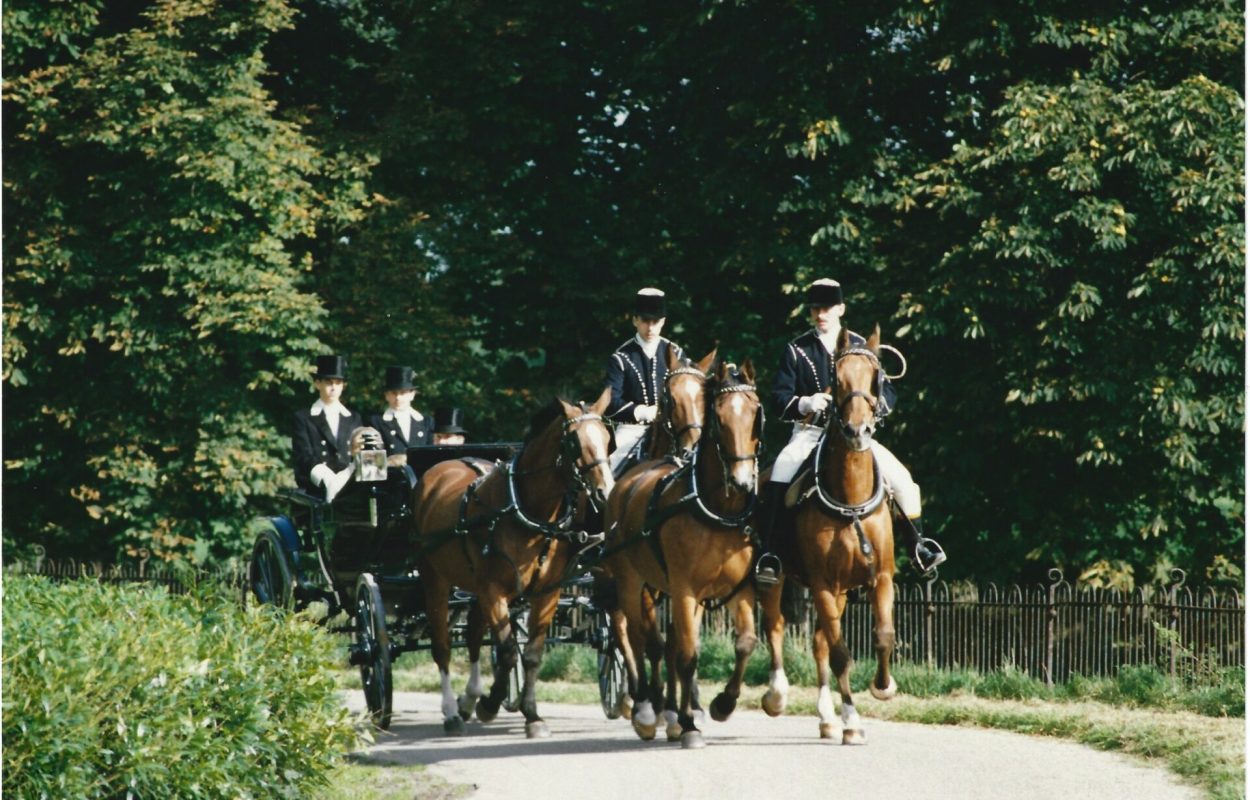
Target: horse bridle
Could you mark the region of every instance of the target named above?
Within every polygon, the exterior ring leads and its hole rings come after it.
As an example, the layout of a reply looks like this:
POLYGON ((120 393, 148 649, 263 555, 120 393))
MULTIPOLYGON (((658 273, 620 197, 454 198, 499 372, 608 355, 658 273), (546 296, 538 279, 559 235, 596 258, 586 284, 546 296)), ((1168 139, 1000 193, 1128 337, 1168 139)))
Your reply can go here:
POLYGON ((711 429, 711 433, 723 469, 725 486, 729 485, 729 474, 733 464, 742 461, 751 460, 755 462, 755 472, 758 477, 758 463, 762 440, 765 413, 763 403, 757 398, 758 407, 753 429, 756 440, 755 451, 747 455, 725 455, 719 436, 720 424, 714 406, 718 397, 725 394, 741 392, 756 392, 756 385, 743 383, 718 388, 710 399, 710 403, 713 407, 707 415, 711 429))
POLYGON ((590 502, 594 505, 592 488, 587 479, 587 474, 598 466, 610 464, 608 458, 599 458, 589 462, 583 461, 580 442, 577 431, 571 429, 582 422, 599 421, 609 433, 608 454, 614 449, 615 436, 611 425, 599 414, 586 412, 583 406, 583 413, 564 422, 560 445, 560 453, 557 459, 557 465, 568 463, 573 471, 573 479, 579 489, 586 492, 590 502))
POLYGON ((673 429, 673 413, 675 402, 672 396, 671 383, 673 378, 682 375, 698 376, 705 384, 708 377, 706 373, 696 367, 688 366, 682 366, 668 373, 665 380, 665 390, 661 400, 661 409, 663 413, 663 424, 672 440, 674 449, 678 446, 681 436, 687 431, 703 429, 703 425, 695 422, 689 423, 678 430, 673 429))
MULTIPOLYGON (((889 413, 889 409, 885 407, 883 387, 886 377, 894 378, 901 377, 906 371, 906 361, 903 360, 903 370, 896 376, 887 376, 876 353, 863 347, 852 347, 841 351, 832 359, 835 375, 838 363, 848 356, 860 356, 868 358, 875 370, 873 380, 875 396, 866 392, 854 390, 837 399, 831 421, 835 420, 842 435, 849 441, 854 437, 848 436, 844 412, 846 405, 855 398, 864 398, 873 409, 873 419, 869 427, 870 437, 875 431, 876 425, 889 413)), ((898 355, 901 360, 903 356, 896 349, 883 345, 898 355)))

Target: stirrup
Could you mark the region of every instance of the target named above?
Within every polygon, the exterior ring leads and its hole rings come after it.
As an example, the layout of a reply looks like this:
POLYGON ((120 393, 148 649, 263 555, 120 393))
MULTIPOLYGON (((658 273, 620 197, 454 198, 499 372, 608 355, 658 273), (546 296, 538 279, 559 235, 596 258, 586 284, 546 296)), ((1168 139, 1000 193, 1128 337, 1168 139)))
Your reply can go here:
POLYGON ((779 557, 769 551, 760 556, 755 565, 754 578, 757 584, 764 586, 775 585, 779 582, 782 571, 782 567, 779 557))
POLYGON ((926 575, 930 573, 947 560, 947 556, 939 543, 932 539, 921 537, 913 549, 912 558, 920 574, 926 575), (922 558, 922 553, 928 553, 928 559, 922 558))

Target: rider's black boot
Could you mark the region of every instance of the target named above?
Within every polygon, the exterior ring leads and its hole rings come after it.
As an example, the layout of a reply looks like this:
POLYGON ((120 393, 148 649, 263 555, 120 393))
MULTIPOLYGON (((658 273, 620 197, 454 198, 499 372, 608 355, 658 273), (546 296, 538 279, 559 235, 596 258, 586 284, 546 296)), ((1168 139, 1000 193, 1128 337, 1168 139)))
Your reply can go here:
POLYGON ((901 543, 905 546, 917 570, 922 574, 928 574, 948 559, 944 550, 934 539, 924 537, 922 519, 918 517, 911 519, 900 513, 895 515, 896 527, 900 534, 901 543))
POLYGON ((784 496, 789 484, 778 482, 767 482, 760 499, 759 524, 760 553, 755 565, 754 575, 757 585, 768 586, 778 583, 782 574, 782 567, 780 559, 774 552, 774 543, 776 523, 784 504, 784 496))

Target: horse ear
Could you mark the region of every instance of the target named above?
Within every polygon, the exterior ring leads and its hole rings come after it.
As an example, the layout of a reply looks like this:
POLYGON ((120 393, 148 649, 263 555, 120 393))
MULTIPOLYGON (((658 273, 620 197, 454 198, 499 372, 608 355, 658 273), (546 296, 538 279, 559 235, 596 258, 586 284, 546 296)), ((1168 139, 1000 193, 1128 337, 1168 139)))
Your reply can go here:
POLYGON ((602 416, 606 411, 612 399, 612 391, 611 387, 606 387, 603 391, 590 410, 595 414, 602 416))
POLYGON ((670 346, 667 350, 667 355, 666 360, 668 371, 671 372, 679 367, 680 363, 675 347, 670 346))
POLYGON ((569 403, 562 398, 557 396, 555 400, 562 409, 566 417, 571 418, 577 416, 581 413, 580 409, 576 406, 569 403))
POLYGON ((717 358, 718 345, 714 345, 713 349, 696 364, 697 368, 706 374, 710 371, 717 358))
POLYGON ((850 332, 846 327, 842 327, 839 334, 835 347, 836 351, 842 351, 848 348, 850 343, 850 332))
POLYGON ((749 357, 741 364, 741 373, 746 383, 755 384, 755 372, 752 361, 749 357))
POLYGON ((872 335, 869 338, 867 342, 867 349, 875 353, 878 349, 880 344, 880 328, 879 323, 874 326, 872 335))
POLYGON ((722 360, 717 360, 714 369, 717 382, 724 382, 728 373, 728 363, 722 360))

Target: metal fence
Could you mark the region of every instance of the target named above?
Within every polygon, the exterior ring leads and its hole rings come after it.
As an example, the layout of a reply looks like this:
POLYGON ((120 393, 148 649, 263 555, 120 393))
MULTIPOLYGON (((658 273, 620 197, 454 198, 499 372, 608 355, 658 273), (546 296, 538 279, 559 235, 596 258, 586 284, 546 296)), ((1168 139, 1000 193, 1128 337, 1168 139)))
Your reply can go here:
MULTIPOLYGON (((1050 572, 1050 584, 1000 586, 936 581, 895 584, 896 660, 946 669, 969 669, 984 673, 1012 667, 1049 683, 1063 682, 1075 674, 1091 677, 1113 676, 1122 666, 1152 665, 1175 677, 1201 677, 1223 667, 1245 666, 1245 613, 1243 597, 1236 589, 1187 588, 1183 571, 1174 569, 1168 585, 1142 587, 1128 592, 1070 584, 1057 569, 1050 572)), ((92 578, 111 583, 143 582, 163 585, 180 594, 207 574, 152 563, 145 556, 125 565, 47 559, 40 553, 31 561, 6 565, 7 573, 35 573, 58 579, 92 578)), ((874 658, 872 607, 864 591, 850 593, 842 627, 853 657, 860 660, 874 658)), ((705 632, 725 634, 733 629, 729 608, 707 613, 703 626, 705 632)), ((805 612, 789 625, 789 634, 809 639, 815 623, 815 613, 805 599, 805 612)), ((238 571, 208 574, 242 584, 238 571)))
MULTIPOLYGON (((1049 683, 1063 682, 1075 674, 1090 677, 1112 676, 1123 666, 1150 665, 1177 677, 1203 677, 1218 669, 1245 665, 1245 613, 1242 595, 1236 589, 1186 588, 1184 571, 1173 570, 1169 585, 1142 587, 1128 592, 1070 584, 1058 570, 1051 570, 1049 585, 1003 587, 932 581, 919 584, 897 584, 894 614, 897 660, 944 669, 967 669, 986 672, 1012 667, 1049 683)), ((874 658, 872 607, 865 592, 851 593, 843 620, 843 633, 856 660, 874 658)), ((809 604, 789 633, 810 638, 816 618, 809 604)), ((712 630, 728 632, 733 622, 723 610, 707 621, 712 630)))

